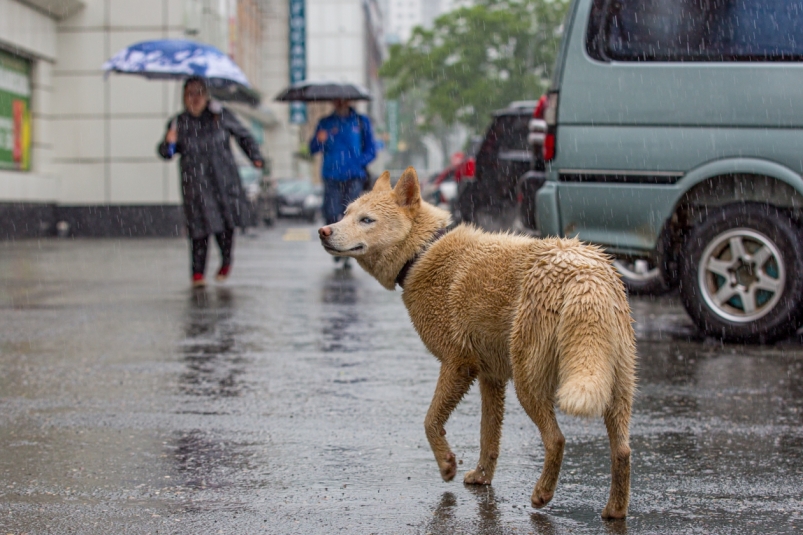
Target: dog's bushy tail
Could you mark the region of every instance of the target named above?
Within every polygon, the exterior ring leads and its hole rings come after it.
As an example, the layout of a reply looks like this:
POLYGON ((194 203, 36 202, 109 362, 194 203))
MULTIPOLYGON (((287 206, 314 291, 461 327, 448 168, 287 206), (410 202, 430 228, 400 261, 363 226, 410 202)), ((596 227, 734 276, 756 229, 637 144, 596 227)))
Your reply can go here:
POLYGON ((610 401, 614 385, 618 346, 617 335, 620 331, 614 305, 616 299, 609 295, 609 285, 597 279, 592 273, 578 278, 567 284, 557 334, 559 370, 558 375, 557 405, 562 411, 570 415, 585 417, 597 417, 602 415, 610 401))

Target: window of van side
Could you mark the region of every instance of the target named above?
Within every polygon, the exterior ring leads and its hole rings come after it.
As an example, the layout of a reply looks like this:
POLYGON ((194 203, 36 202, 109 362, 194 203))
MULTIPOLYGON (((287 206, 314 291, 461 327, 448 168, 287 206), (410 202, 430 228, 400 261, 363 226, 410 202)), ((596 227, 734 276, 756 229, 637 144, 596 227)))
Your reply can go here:
POLYGON ((594 0, 587 31, 587 51, 592 58, 602 61, 705 61, 709 62, 780 61, 803 61, 803 0, 712 0, 704 2, 697 0, 594 0))

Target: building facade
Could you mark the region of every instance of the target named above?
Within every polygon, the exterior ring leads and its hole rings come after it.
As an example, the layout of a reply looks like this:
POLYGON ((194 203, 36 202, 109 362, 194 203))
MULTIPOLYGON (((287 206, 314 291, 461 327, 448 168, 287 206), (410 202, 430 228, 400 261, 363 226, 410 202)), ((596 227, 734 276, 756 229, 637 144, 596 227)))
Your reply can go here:
POLYGON ((423 24, 424 18, 425 4, 432 4, 436 6, 439 4, 439 0, 430 0, 430 2, 425 2, 422 0, 386 0, 387 4, 387 34, 389 43, 406 43, 409 39, 414 28, 423 24))
MULTIPOLYGON (((184 230, 177 163, 161 161, 154 152, 170 117, 183 108, 180 82, 147 80, 136 76, 112 74, 104 79, 101 65, 118 51, 138 41, 170 38, 193 39, 211 44, 233 57, 263 99, 259 109, 227 103, 260 142, 274 177, 314 176, 314 167, 300 157, 308 127, 289 124, 288 105, 272 100, 289 82, 288 59, 288 0, 0 0, 0 239, 56 235, 58 227, 75 236, 181 235, 184 230)), ((369 86, 376 97, 369 110, 381 128, 381 89, 376 72, 383 56, 382 17, 375 0, 306 0, 308 79, 330 78, 353 81, 369 86)))
POLYGON ((471 0, 383 0, 386 5, 386 25, 385 32, 387 36, 387 42, 391 44, 398 43, 406 43, 410 38, 415 27, 420 26, 426 28, 431 28, 434 20, 443 14, 458 8, 471 5, 471 0))

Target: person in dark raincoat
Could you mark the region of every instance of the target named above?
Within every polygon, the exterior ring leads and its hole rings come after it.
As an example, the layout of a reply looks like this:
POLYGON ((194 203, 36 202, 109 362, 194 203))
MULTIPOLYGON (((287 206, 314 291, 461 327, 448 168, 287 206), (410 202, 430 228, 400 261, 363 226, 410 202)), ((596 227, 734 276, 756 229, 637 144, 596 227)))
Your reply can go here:
POLYGON ((169 161, 175 154, 181 154, 180 167, 183 203, 188 233, 191 242, 192 286, 204 286, 209 236, 214 235, 221 252, 222 263, 215 278, 221 282, 227 278, 231 270, 234 229, 246 224, 248 205, 230 145, 230 138, 234 137, 248 158, 260 169, 263 165, 263 159, 257 143, 246 128, 239 123, 233 114, 215 102, 210 102, 208 88, 203 78, 191 77, 184 84, 184 111, 169 122, 164 140, 158 145, 158 154, 169 161))

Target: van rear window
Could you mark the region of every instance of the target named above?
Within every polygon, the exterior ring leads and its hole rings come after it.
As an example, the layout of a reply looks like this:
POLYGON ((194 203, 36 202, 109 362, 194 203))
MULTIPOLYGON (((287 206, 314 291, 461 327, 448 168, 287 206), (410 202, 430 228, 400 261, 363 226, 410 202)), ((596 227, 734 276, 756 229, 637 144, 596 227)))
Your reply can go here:
POLYGON ((803 0, 595 0, 587 32, 587 48, 590 55, 598 60, 639 61, 803 61, 803 0))

